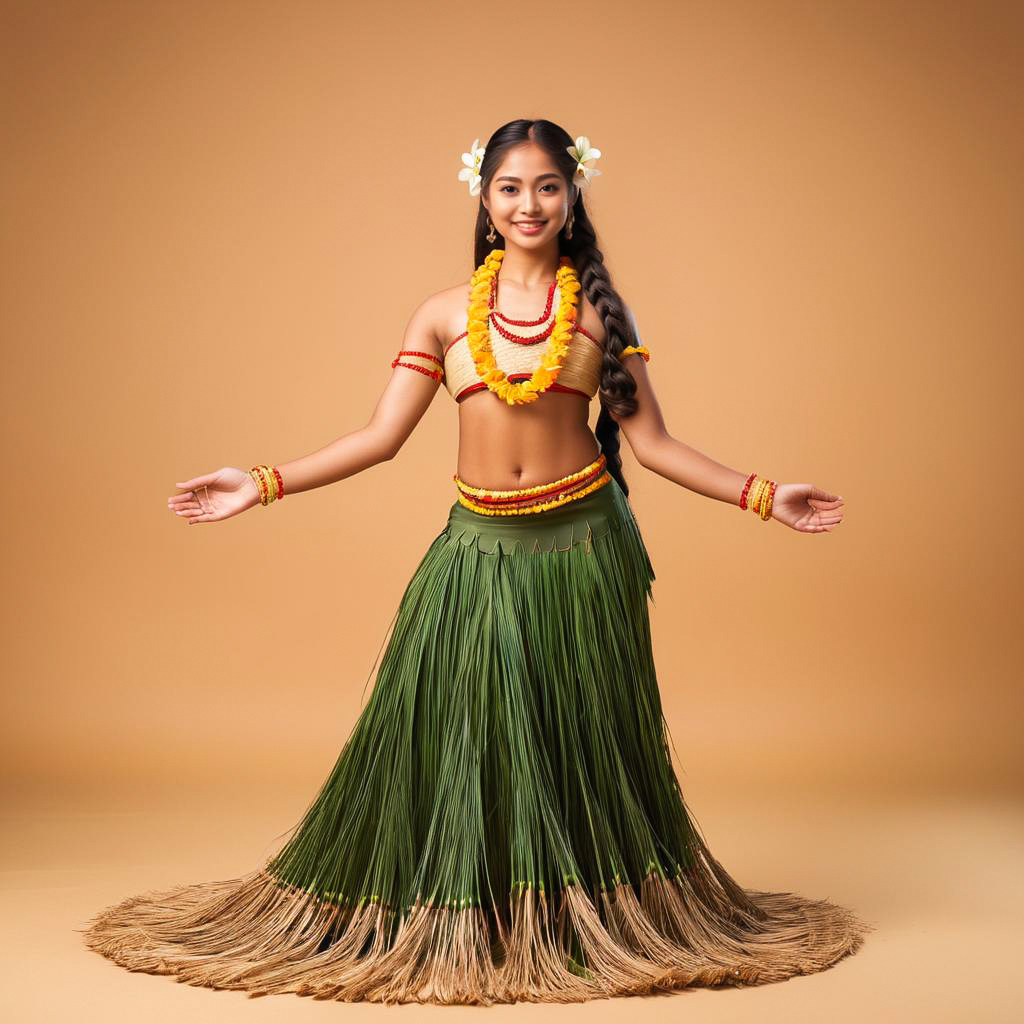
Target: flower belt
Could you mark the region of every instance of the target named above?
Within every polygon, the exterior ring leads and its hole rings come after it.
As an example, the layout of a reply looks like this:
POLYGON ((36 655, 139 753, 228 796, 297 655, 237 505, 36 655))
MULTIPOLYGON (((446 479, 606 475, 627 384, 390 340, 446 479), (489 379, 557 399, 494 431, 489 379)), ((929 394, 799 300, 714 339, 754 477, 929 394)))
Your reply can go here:
POLYGON ((453 477, 458 489, 458 501, 464 506, 476 512, 487 515, 516 515, 536 513, 568 503, 594 491, 610 482, 612 478, 606 468, 606 457, 602 453, 597 459, 579 471, 551 482, 520 489, 497 490, 472 487, 461 480, 456 473, 453 477))

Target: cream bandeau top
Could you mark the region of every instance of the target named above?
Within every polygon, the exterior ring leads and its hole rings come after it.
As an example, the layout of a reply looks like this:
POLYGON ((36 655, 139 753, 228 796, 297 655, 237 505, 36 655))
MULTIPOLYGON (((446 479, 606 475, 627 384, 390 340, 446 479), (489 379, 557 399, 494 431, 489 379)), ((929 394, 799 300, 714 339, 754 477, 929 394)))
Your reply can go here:
MULTIPOLYGON (((599 342, 581 327, 577 326, 557 378, 546 390, 579 394, 591 398, 598 392, 601 378, 602 350, 599 342)), ((467 335, 464 331, 448 345, 444 354, 444 384, 457 403, 469 395, 487 387, 486 383, 480 379, 468 345, 467 335)), ((529 344, 509 340, 492 330, 491 344, 496 363, 510 381, 518 382, 529 378, 540 363, 548 340, 529 344)))
MULTIPOLYGON (((539 337, 536 341, 512 340, 495 327, 495 318, 489 318, 489 340, 496 363, 510 381, 518 382, 529 378, 540 364, 551 336, 540 337, 552 316, 548 314, 536 321, 530 321, 523 325, 512 325, 502 322, 502 327, 522 338, 539 337)), ((603 354, 602 344, 578 323, 557 378, 544 390, 578 394, 591 400, 600 388, 603 354)), ((463 331, 447 344, 443 353, 442 381, 454 400, 460 402, 470 395, 487 388, 487 384, 479 378, 468 342, 467 331, 463 331)), ((401 355, 402 363, 432 374, 437 374, 437 359, 427 353, 404 351, 401 355)), ((548 295, 548 309, 558 308, 560 297, 558 285, 553 283, 548 295)), ((648 359, 647 348, 638 345, 632 352, 638 352, 648 359)), ((627 350, 623 358, 632 353, 627 350)))
MULTIPOLYGON (((528 379, 540 364, 551 336, 540 337, 553 318, 548 311, 540 320, 529 321, 524 325, 513 325, 492 316, 489 320, 489 339, 494 359, 509 381, 516 382, 528 379), (496 325, 496 321, 509 332, 524 338, 539 337, 536 341, 511 340, 496 325)), ((581 326, 577 325, 557 377, 546 390, 579 394, 591 399, 600 387, 603 354, 601 344, 581 326)), ((444 384, 455 401, 460 402, 469 395, 488 387, 479 377, 468 343, 467 331, 462 331, 444 349, 444 384)), ((548 293, 547 311, 559 308, 561 300, 560 288, 554 281, 548 293)))

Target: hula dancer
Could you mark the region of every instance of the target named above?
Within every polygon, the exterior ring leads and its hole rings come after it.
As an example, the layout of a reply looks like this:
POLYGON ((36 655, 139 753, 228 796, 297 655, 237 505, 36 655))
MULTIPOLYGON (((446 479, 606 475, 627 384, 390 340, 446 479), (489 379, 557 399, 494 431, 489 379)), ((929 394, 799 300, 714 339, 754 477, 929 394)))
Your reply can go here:
POLYGON ((692 986, 759 984, 825 969, 858 948, 871 925, 830 900, 744 888, 711 856, 673 771, 652 651, 648 604, 654 572, 628 498, 619 450, 620 429, 643 466, 704 496, 805 533, 832 531, 843 517, 843 499, 829 491, 728 468, 673 438, 664 425, 634 318, 613 286, 584 202, 601 152, 548 120, 514 120, 464 155, 460 178, 479 199, 472 278, 426 299, 413 313, 372 420, 317 452, 284 464, 223 469, 181 482, 168 508, 191 525, 218 522, 259 505, 342 480, 396 455, 443 384, 458 406, 460 440, 452 506, 404 591, 370 698, 315 799, 274 856, 240 877, 133 896, 97 914, 83 931, 87 945, 131 970, 173 975, 190 984, 262 994, 287 992, 345 1001, 465 1003, 566 1002, 692 986), (601 409, 594 432, 588 427, 588 406, 598 395, 601 409))

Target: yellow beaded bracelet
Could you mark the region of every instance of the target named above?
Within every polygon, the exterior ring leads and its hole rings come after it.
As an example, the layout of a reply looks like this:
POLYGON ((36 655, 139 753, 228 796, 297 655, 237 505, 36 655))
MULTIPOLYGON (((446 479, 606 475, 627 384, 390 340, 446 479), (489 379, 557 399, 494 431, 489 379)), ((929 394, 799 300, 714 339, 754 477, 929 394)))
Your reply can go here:
POLYGON ((266 505, 279 498, 281 492, 276 475, 270 466, 259 464, 250 468, 249 474, 258 488, 261 504, 266 505))

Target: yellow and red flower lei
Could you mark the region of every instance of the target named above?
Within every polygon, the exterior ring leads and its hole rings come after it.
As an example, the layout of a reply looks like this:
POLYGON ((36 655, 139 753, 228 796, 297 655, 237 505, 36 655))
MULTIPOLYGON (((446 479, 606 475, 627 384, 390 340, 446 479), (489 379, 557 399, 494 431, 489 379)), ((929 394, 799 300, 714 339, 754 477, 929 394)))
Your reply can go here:
POLYGON ((518 383, 509 381, 505 373, 498 367, 490 344, 489 299, 492 283, 498 272, 505 250, 494 248, 473 274, 467 326, 467 342, 478 376, 490 390, 511 405, 533 402, 557 379, 575 331, 577 303, 576 299, 580 284, 570 257, 561 256, 556 276, 560 292, 560 301, 553 329, 540 364, 529 379, 518 383))

